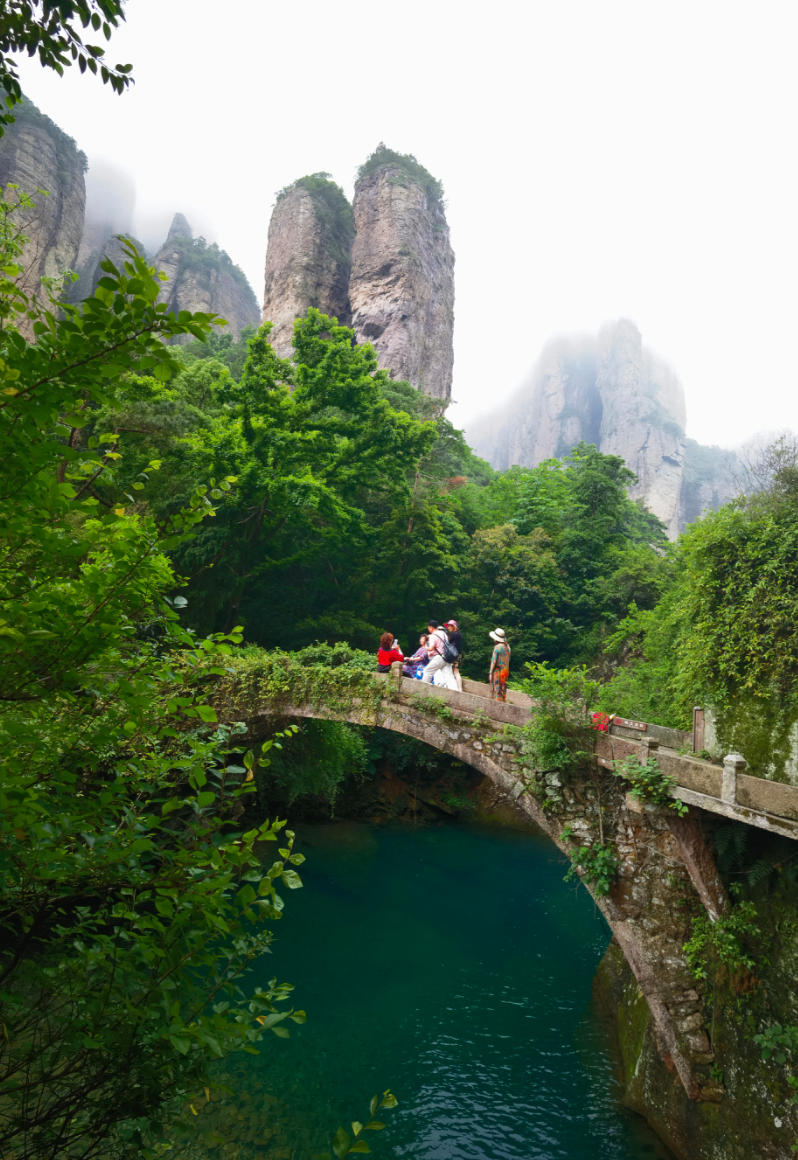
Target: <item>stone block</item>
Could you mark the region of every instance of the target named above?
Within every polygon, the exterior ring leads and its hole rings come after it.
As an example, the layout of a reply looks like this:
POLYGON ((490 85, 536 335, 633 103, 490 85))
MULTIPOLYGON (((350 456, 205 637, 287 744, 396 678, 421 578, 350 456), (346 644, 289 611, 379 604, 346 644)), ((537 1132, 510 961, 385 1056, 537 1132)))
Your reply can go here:
POLYGON ((739 805, 759 811, 798 820, 798 787, 769 781, 744 774, 738 774, 736 800, 739 805))

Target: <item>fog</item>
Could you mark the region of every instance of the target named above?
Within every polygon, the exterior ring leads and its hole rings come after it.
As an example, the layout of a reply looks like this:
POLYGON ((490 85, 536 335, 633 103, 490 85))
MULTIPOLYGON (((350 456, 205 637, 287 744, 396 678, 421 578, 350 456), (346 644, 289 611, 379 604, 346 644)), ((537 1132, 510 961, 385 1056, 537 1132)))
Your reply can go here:
POLYGON ((633 318, 649 346, 673 363, 686 391, 689 434, 704 443, 737 444, 757 428, 798 427, 794 355, 797 174, 793 141, 798 75, 795 66, 798 7, 784 2, 759 4, 575 0, 499 3, 481 9, 430 0, 408 0, 400 8, 357 1, 334 6, 314 0, 298 5, 250 0, 130 0, 126 27, 110 41, 110 58, 134 63, 135 89, 122 97, 72 69, 63 80, 24 58, 20 70, 25 90, 87 151, 92 168, 112 164, 136 179, 133 229, 151 249, 160 244, 175 210, 184 211, 196 231, 225 247, 261 295, 268 223, 275 191, 302 174, 327 169, 351 196, 356 167, 381 139, 396 150, 413 152, 444 184, 456 258, 455 421, 460 425, 513 396, 551 337, 592 331, 618 316, 633 318))

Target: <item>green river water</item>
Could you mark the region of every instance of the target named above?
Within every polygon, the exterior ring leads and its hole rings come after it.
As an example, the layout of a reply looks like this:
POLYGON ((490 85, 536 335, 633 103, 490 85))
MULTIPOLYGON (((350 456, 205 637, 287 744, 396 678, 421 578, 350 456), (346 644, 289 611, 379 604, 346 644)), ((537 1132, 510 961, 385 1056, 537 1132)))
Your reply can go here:
POLYGON ((376 827, 342 823, 298 828, 296 848, 308 857, 301 870, 305 888, 287 894, 285 917, 277 926, 274 950, 259 969, 263 982, 273 976, 295 983, 296 1006, 307 1008, 308 1020, 288 1041, 270 1040, 263 1054, 225 1065, 225 1079, 236 1095, 206 1108, 207 1121, 227 1142, 208 1154, 238 1159, 307 1160, 326 1147, 337 1125, 366 1119, 371 1095, 390 1087, 401 1102, 384 1115, 388 1128, 367 1134, 375 1157, 410 1157, 428 1160, 673 1160, 643 1120, 618 1105, 606 1028, 591 1003, 591 980, 611 936, 586 891, 563 882, 567 861, 545 838, 501 828, 461 825, 376 827))

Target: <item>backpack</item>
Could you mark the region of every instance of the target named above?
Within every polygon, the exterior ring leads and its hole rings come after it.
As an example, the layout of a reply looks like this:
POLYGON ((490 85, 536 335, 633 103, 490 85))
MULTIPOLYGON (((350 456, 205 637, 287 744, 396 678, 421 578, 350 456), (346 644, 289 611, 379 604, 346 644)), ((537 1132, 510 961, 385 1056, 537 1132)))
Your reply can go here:
POLYGON ((455 646, 446 638, 443 642, 441 654, 445 663, 448 664, 452 664, 459 658, 459 653, 455 646))

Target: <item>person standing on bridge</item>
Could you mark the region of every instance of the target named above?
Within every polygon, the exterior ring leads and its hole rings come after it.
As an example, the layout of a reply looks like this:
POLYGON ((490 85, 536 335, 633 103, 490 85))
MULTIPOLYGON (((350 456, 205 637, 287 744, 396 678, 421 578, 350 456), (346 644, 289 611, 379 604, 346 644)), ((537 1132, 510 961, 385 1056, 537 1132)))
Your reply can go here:
POLYGON ((444 658, 444 646, 449 644, 447 633, 438 625, 437 621, 430 620, 428 627, 428 634, 427 649, 430 655, 430 659, 424 670, 422 678, 422 683, 433 683, 433 675, 435 685, 457 691, 457 684, 452 669, 451 663, 444 658))
POLYGON ((498 628, 488 634, 496 642, 494 647, 491 661, 489 678, 491 699, 506 702, 507 686, 509 675, 510 658, 511 652, 510 647, 506 640, 504 630, 498 628))
POLYGON ((449 620, 444 626, 448 633, 449 643, 457 650, 458 656, 456 660, 452 662, 452 668, 458 691, 463 692, 462 678, 460 672, 460 668, 462 657, 462 636, 455 620, 449 620))

